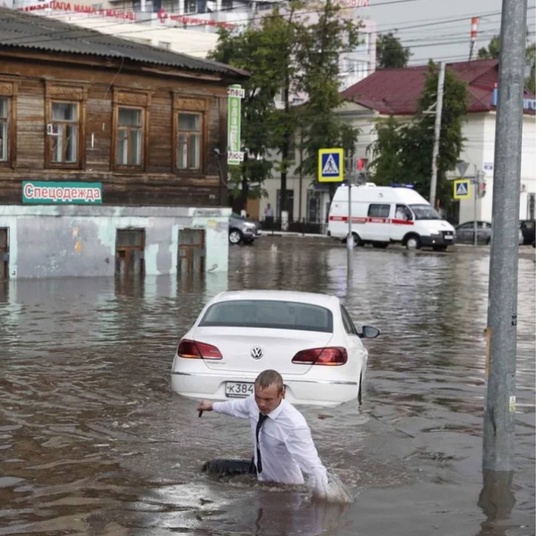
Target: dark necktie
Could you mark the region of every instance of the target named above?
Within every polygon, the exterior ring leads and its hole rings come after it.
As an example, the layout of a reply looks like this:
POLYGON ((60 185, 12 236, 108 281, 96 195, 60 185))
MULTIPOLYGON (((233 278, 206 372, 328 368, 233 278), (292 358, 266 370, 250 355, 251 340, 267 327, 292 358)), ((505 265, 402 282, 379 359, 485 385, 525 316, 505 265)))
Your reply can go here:
POLYGON ((268 415, 263 415, 261 412, 259 415, 259 419, 256 428, 256 440, 257 462, 257 472, 260 473, 262 472, 262 466, 261 455, 259 445, 259 433, 262 426, 264 422, 268 417, 268 415))

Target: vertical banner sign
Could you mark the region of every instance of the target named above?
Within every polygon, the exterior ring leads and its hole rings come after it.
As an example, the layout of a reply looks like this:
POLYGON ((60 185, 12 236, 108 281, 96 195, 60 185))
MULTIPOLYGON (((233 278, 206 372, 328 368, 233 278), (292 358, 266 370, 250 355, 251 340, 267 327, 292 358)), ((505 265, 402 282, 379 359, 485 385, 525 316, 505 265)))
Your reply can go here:
POLYGON ((231 85, 228 89, 228 121, 227 144, 227 163, 230 165, 238 165, 244 161, 244 153, 241 149, 241 100, 244 96, 244 91, 240 85, 231 85))

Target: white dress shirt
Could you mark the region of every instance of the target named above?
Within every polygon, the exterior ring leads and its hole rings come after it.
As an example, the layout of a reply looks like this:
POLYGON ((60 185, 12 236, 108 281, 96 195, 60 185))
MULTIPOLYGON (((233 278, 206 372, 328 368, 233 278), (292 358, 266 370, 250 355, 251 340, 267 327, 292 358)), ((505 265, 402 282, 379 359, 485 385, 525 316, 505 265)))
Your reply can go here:
MULTIPOLYGON (((261 453, 262 471, 258 476, 258 480, 289 484, 304 484, 303 472, 308 475, 308 483, 318 497, 325 497, 328 480, 327 472, 320 459, 312 439, 310 430, 303 415, 286 400, 282 400, 279 406, 269 413, 259 432, 259 445, 261 453)), ((213 410, 218 413, 226 414, 231 416, 250 419, 254 448, 254 459, 257 463, 256 442, 256 428, 260 413, 253 394, 246 398, 213 403, 213 410)))

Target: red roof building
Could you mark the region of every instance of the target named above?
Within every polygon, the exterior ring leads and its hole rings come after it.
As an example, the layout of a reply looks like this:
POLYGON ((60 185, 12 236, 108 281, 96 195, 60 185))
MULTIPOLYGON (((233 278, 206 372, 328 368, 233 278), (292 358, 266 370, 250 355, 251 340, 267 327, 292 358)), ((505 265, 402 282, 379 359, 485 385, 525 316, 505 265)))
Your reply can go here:
MULTIPOLYGON (((379 70, 340 93, 345 99, 377 112, 382 115, 397 115, 401 116, 414 115, 417 111, 417 103, 423 91, 428 65, 423 66, 396 68, 379 70)), ((468 113, 488 112, 496 109, 493 103, 493 92, 496 86, 498 78, 498 68, 499 60, 493 59, 465 62, 447 63, 446 68, 456 74, 458 78, 467 84, 469 94, 470 95, 468 113)), ((535 97, 525 90, 524 97, 535 97)), ((525 113, 535 113, 530 110, 525 110, 525 113)))

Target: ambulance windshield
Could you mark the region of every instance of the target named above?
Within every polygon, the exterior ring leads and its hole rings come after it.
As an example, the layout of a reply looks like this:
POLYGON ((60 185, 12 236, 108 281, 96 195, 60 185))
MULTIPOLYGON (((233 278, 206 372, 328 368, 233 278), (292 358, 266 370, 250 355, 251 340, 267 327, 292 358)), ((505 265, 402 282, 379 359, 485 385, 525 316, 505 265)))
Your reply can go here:
POLYGON ((415 218, 417 220, 441 220, 442 218, 431 205, 427 204, 421 204, 417 205, 409 205, 410 209, 414 212, 415 218))

